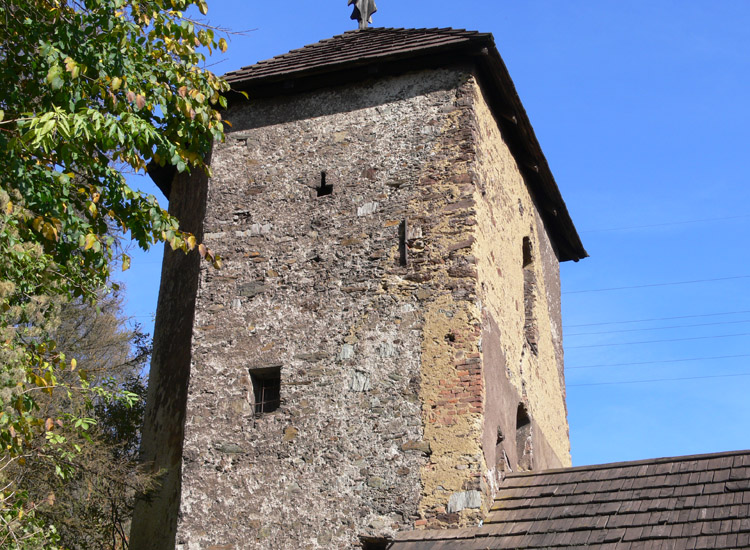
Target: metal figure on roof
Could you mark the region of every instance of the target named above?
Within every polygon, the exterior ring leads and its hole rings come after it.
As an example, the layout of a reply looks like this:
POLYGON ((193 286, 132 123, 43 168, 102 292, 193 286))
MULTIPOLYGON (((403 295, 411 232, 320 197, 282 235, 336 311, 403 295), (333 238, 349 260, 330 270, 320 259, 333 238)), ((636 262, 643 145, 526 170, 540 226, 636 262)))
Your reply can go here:
POLYGON ((359 21, 359 29, 367 29, 368 23, 372 23, 372 14, 376 12, 377 8, 374 0, 349 0, 348 5, 354 4, 354 10, 350 19, 359 21))

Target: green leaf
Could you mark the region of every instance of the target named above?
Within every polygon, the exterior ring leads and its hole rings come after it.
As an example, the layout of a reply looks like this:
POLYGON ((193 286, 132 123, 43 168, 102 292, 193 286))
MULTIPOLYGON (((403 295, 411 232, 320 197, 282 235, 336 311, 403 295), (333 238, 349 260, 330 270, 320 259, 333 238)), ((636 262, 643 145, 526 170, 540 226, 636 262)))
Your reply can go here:
POLYGON ((50 133, 55 126, 55 121, 53 120, 47 120, 41 128, 37 133, 39 137, 43 137, 47 134, 50 133))
MULTIPOLYGON (((208 71, 197 45, 227 51, 227 39, 214 39, 214 31, 187 21, 181 12, 194 4, 204 15, 208 8, 206 0, 97 0, 74 2, 13 0, 10 15, 2 18, 2 65, 0 85, 4 91, 0 113, 0 178, 0 287, 0 442, 5 453, 21 468, 21 457, 29 456, 28 465, 38 464, 41 452, 60 477, 72 478, 69 461, 81 448, 85 454, 94 439, 84 432, 93 425, 87 412, 98 399, 132 404, 133 399, 116 387, 106 388, 88 356, 58 347, 54 331, 67 319, 59 311, 72 297, 93 305, 117 285, 108 278, 119 260, 122 270, 130 267, 130 255, 119 256, 118 242, 131 237, 143 249, 160 240, 186 252, 197 247, 218 268, 220 260, 196 242, 195 237, 179 232, 179 222, 160 208, 156 200, 127 187, 122 170, 144 170, 146 162, 171 163, 179 170, 205 169, 202 153, 223 136, 224 129, 218 109, 226 103, 227 84, 208 71), (80 406, 78 429, 73 427, 75 419, 60 407, 75 400, 80 406), (65 419, 64 429, 79 432, 73 442, 65 439, 57 421, 65 419), (49 436, 39 437, 50 426, 49 436)), ((23 494, 12 480, 8 493, 23 494)), ((14 476, 13 480, 34 478, 27 472, 14 476)), ((29 548, 53 547, 29 542, 29 548)))

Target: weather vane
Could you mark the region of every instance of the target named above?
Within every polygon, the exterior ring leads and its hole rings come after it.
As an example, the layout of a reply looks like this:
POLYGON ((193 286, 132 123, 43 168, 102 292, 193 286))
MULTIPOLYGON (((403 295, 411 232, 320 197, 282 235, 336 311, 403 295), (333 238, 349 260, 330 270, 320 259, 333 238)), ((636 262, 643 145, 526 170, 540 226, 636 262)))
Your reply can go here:
POLYGON ((374 0, 349 0, 348 5, 354 4, 354 10, 351 16, 351 20, 359 20, 359 30, 365 29, 368 27, 368 23, 372 23, 372 14, 376 12, 377 8, 374 0))

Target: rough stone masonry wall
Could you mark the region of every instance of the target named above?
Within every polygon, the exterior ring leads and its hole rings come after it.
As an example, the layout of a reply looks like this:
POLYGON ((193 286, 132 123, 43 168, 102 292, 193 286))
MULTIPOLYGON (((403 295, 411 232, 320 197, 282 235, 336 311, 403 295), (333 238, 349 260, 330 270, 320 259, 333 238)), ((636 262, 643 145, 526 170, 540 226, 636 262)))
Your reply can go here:
POLYGON ((477 519, 482 513, 473 497, 485 468, 480 446, 482 379, 478 369, 481 320, 476 303, 476 261, 471 254, 475 210, 468 164, 473 157, 472 130, 462 126, 471 111, 470 80, 462 71, 434 71, 251 104, 226 113, 234 128, 225 144, 215 146, 205 226, 207 244, 224 258, 222 271, 203 268, 198 296, 183 462, 182 498, 177 543, 184 550, 356 548, 358 535, 387 533, 425 523, 456 524, 477 519), (254 416, 251 369, 281 367, 281 405, 277 412, 254 416), (333 194, 317 198, 322 172, 333 194))
POLYGON ((571 465, 563 368, 559 272, 558 261, 547 233, 515 160, 504 141, 495 119, 479 86, 475 86, 472 91, 477 137, 476 163, 472 166, 477 182, 477 239, 474 250, 481 289, 483 369, 487 388, 483 446, 488 467, 487 482, 493 484, 508 467, 518 472, 522 451, 516 444, 516 415, 519 404, 523 404, 531 419, 532 457, 531 467, 537 470, 571 465), (531 254, 524 260, 524 238, 528 239, 531 254))

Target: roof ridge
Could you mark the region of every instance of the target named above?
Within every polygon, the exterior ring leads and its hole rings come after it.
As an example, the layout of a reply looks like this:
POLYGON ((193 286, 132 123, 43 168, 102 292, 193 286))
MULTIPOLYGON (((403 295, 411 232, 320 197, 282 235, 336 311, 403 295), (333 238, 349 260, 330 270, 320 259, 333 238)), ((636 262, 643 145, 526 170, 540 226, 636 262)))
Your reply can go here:
POLYGON ((602 464, 597 464, 526 472, 516 472, 507 475, 505 479, 530 477, 542 475, 561 474, 591 470, 599 470, 620 468, 624 467, 666 463, 669 462, 682 462, 690 460, 708 460, 712 459, 744 455, 750 455, 750 450, 735 450, 716 453, 710 453, 669 457, 663 457, 630 461, 615 462, 602 464))
POLYGON ((234 77, 257 66, 265 66, 298 55, 324 48, 333 42, 345 40, 353 41, 358 37, 364 37, 368 35, 393 33, 407 40, 418 40, 419 36, 432 33, 439 37, 469 38, 473 39, 491 37, 491 33, 448 27, 416 28, 369 27, 365 29, 350 30, 289 51, 266 59, 260 60, 250 65, 246 65, 234 70, 226 72, 223 77, 234 77))

